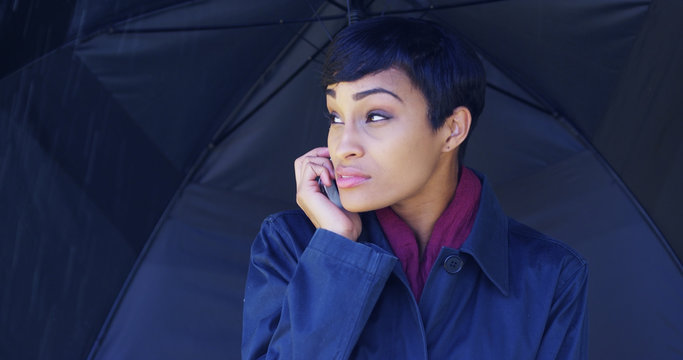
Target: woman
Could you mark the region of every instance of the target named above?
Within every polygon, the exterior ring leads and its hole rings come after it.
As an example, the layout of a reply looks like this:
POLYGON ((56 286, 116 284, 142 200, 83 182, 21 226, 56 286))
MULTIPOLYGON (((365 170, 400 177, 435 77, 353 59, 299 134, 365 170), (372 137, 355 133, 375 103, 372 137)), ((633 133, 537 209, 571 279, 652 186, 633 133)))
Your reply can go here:
POLYGON ((436 24, 415 19, 379 18, 353 24, 339 33, 331 45, 322 71, 330 123, 327 148, 313 149, 295 161, 298 211, 282 212, 266 219, 253 245, 244 305, 243 358, 326 359, 366 358, 371 359, 586 359, 586 305, 587 263, 570 248, 504 216, 485 177, 461 165, 466 141, 484 104, 485 74, 475 52, 436 24), (328 187, 336 180, 343 209, 336 206, 321 192, 318 179, 328 187))

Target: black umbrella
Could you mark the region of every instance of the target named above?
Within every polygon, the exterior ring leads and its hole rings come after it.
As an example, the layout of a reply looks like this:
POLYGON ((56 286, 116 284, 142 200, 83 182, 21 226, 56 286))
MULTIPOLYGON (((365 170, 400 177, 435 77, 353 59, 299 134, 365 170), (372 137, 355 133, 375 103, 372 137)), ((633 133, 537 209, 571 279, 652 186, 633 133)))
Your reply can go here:
POLYGON ((6 55, 0 85, 0 217, 2 298, 0 304, 0 358, 231 358, 239 355, 242 293, 250 242, 265 214, 294 206, 293 158, 325 141, 326 124, 322 117, 323 99, 318 80, 321 57, 328 40, 354 17, 394 14, 429 18, 442 22, 472 43, 483 57, 489 79, 487 106, 473 137, 465 163, 487 174, 508 214, 572 245, 590 261, 590 353, 593 358, 680 358, 683 288, 679 257, 683 250, 683 229, 677 224, 683 176, 680 117, 681 79, 680 3, 660 1, 440 1, 352 2, 352 13, 336 1, 250 2, 202 1, 119 1, 106 4, 82 0, 63 8, 41 2, 3 4, 2 27, 6 55))

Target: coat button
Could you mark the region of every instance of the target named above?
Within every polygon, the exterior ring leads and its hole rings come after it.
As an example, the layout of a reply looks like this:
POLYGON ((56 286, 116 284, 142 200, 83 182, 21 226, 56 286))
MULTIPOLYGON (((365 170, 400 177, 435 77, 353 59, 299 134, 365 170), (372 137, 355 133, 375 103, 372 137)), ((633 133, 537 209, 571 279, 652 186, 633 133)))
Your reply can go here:
POLYGON ((446 271, 450 274, 454 274, 458 272, 462 269, 464 262, 458 255, 450 255, 445 259, 444 263, 444 267, 446 271))

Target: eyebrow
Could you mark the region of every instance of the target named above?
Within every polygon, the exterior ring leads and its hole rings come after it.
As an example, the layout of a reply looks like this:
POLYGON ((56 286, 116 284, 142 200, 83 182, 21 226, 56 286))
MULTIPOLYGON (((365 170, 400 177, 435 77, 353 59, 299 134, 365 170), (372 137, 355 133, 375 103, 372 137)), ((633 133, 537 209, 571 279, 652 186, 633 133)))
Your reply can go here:
MULTIPOLYGON (((398 100, 403 104, 403 100, 396 94, 390 91, 383 88, 375 88, 363 91, 353 94, 353 98, 356 102, 368 96, 375 94, 384 93, 390 95, 398 100)), ((336 98, 336 92, 331 89, 326 89, 325 93, 329 96, 336 98)))

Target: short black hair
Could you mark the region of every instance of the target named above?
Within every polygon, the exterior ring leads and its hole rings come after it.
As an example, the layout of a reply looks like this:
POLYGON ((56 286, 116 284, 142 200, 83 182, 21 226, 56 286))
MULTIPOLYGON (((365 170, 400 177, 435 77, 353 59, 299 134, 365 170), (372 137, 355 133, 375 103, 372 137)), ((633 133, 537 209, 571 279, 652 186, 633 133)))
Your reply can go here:
MULTIPOLYGON (((420 19, 393 17, 378 17, 354 23, 340 31, 329 46, 322 71, 322 84, 324 89, 335 83, 355 81, 365 76, 392 68, 396 68, 405 72, 412 82, 424 94, 428 107, 428 117, 433 129, 436 130, 443 126, 446 118, 459 106, 467 107, 472 116, 471 132, 484 106, 486 79, 484 68, 474 49, 454 34, 437 23, 420 19)), ((464 154, 467 138, 459 148, 460 162, 464 154)))

